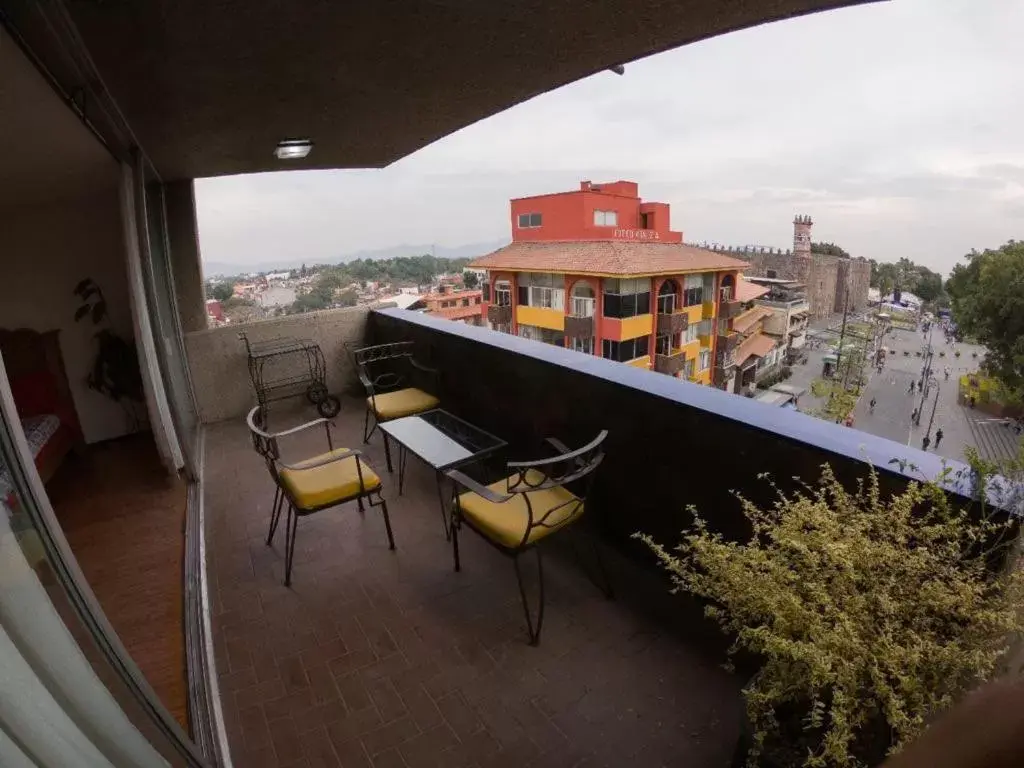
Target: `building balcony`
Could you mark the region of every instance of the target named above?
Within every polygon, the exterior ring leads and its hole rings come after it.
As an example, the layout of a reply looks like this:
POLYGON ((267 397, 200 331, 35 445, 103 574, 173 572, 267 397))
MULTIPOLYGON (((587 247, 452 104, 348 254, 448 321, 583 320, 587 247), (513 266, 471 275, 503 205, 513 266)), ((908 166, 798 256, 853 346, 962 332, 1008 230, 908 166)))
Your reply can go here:
POLYGON ((489 304, 487 310, 487 317, 488 321, 495 325, 503 325, 512 323, 513 311, 511 305, 503 305, 489 304))
POLYGON ((722 334, 718 336, 717 349, 719 355, 731 354, 738 345, 740 338, 739 334, 733 332, 726 334, 722 334))
MULTIPOLYGON (((739 540, 748 534, 731 492, 735 489, 758 504, 770 504, 772 490, 755 472, 732 474, 727 485, 710 482, 738 444, 760 458, 757 470, 780 478, 815 479, 826 462, 841 476, 861 476, 867 459, 893 484, 912 479, 887 462, 894 456, 908 457, 924 472, 941 472, 941 458, 794 412, 781 413, 735 395, 692 387, 622 364, 408 311, 359 309, 289 317, 286 322, 333 329, 327 352, 331 390, 359 392, 341 344, 412 340, 442 374, 436 392, 444 408, 508 442, 503 459, 536 459, 542 437, 555 436, 576 447, 606 428, 610 433, 586 519, 611 565, 617 597, 608 602, 580 570, 567 537, 556 536, 544 550, 548 605, 540 647, 529 648, 508 561, 474 535, 460 537, 462 572, 453 572, 451 546, 443 534, 435 474, 415 457, 409 458, 402 496, 387 465, 380 434, 362 445, 363 397, 344 397, 335 424, 335 445, 357 446, 382 479, 397 548, 390 552, 378 510, 359 511, 353 504, 300 519, 292 586, 283 588, 284 532, 265 545, 274 487, 252 445, 242 417, 250 402, 243 355, 232 328, 189 334, 189 357, 201 402, 217 400, 220 421, 205 426, 204 503, 213 633, 225 721, 236 765, 290 765, 319 749, 335 761, 454 764, 571 764, 590 758, 622 766, 642 762, 711 766, 728 763, 739 728, 741 682, 701 656, 721 653, 727 644, 688 602, 674 595, 648 552, 631 537, 639 529, 666 543, 678 541, 687 504, 711 511, 724 536, 739 540), (650 459, 676 451, 680 433, 706 435, 707 445, 683 463, 650 459), (655 735, 636 728, 637 721, 661 723, 655 735), (665 710, 666 680, 677 705, 665 710)), ((271 405, 272 428, 283 429, 316 416, 306 403, 271 405)), ((684 354, 655 355, 655 370, 671 373, 683 370, 684 354)), ((323 447, 300 437, 284 458, 307 456, 323 447)), ((711 377, 720 386, 729 378, 731 351, 715 365, 711 377)), ((311 331, 288 324, 289 333, 311 331)))
POLYGON ((594 320, 593 316, 581 316, 566 315, 564 323, 564 331, 566 336, 573 338, 585 339, 594 337, 594 320))
POLYGON ((660 335, 674 336, 687 330, 689 323, 689 317, 688 312, 684 310, 670 313, 658 313, 656 317, 656 332, 660 335))
POLYGON ((737 300, 730 300, 720 302, 720 317, 727 319, 735 318, 742 310, 742 303, 737 300))
POLYGON ((679 349, 670 354, 655 354, 654 371, 672 376, 676 376, 684 368, 686 360, 686 356, 684 352, 679 349))

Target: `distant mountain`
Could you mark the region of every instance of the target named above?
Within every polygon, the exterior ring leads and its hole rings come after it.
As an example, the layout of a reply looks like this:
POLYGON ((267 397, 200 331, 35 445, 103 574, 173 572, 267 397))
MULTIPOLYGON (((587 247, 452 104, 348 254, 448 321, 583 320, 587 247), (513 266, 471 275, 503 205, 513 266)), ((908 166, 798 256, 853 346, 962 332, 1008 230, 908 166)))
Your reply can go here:
MULTIPOLYGON (((434 256, 446 258, 470 258, 488 253, 508 243, 508 238, 453 246, 423 244, 411 245, 405 244, 374 250, 363 250, 339 256, 333 261, 318 263, 342 264, 358 259, 387 259, 402 256, 415 256, 431 253, 433 247, 434 256)), ((299 268, 304 263, 312 267, 314 263, 311 259, 291 258, 273 262, 257 262, 230 263, 215 261, 203 261, 204 276, 209 277, 220 275, 235 275, 254 272, 266 272, 299 268)))

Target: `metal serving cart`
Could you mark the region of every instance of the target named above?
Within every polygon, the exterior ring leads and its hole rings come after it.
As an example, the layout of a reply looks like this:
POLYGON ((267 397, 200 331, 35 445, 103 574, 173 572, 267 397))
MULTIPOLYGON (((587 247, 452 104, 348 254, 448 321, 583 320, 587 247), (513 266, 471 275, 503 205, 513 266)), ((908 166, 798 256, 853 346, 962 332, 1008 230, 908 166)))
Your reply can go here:
POLYGON ((298 338, 277 337, 257 342, 249 340, 245 332, 238 334, 246 346, 249 374, 262 414, 266 414, 266 406, 270 402, 303 395, 315 406, 322 417, 331 418, 340 411, 340 399, 329 393, 326 384, 326 362, 320 346, 311 340, 298 338))

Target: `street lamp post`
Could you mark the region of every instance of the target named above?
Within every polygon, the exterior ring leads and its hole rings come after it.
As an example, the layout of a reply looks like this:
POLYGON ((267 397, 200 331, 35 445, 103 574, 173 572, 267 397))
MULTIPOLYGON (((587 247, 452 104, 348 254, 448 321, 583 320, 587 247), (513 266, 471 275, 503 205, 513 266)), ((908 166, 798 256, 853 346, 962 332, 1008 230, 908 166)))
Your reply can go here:
MULTIPOLYGON (((930 381, 935 386, 935 394, 929 422, 926 430, 926 434, 923 440, 923 444, 926 450, 931 440, 931 432, 934 421, 940 389, 940 384, 933 376, 930 381)), ((922 411, 923 409, 923 402, 922 404, 922 411)))

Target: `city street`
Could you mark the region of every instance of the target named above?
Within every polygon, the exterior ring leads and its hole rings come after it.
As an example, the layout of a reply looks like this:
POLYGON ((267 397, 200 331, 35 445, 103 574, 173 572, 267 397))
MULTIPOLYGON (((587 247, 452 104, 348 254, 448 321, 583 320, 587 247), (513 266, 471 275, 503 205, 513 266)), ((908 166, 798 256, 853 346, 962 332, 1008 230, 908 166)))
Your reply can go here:
MULTIPOLYGON (((996 459, 1013 455, 1021 438, 1008 423, 957 404, 958 379, 962 375, 976 370, 984 353, 984 347, 963 343, 955 344, 962 356, 955 358, 953 345, 947 344, 939 327, 931 334, 934 349, 933 374, 937 387, 930 387, 919 426, 912 424, 912 410, 922 407, 923 393, 915 389, 913 396, 908 391, 911 383, 920 380, 925 358, 916 356, 916 352, 925 350, 928 341, 921 332, 895 330, 884 338, 883 345, 897 353, 888 355, 881 374, 869 366, 869 378, 854 412, 854 428, 920 449, 934 410, 929 450, 950 459, 963 461, 965 446, 976 446, 983 458, 996 459), (944 437, 936 450, 935 433, 941 427, 944 437), (949 381, 944 379, 944 368, 950 368, 949 381), (869 408, 872 397, 877 401, 874 411, 869 408)), ((810 393, 811 382, 821 377, 823 357, 831 351, 825 345, 816 349, 808 349, 808 362, 793 366, 793 374, 786 383, 808 390, 799 398, 799 409, 814 415, 825 403, 810 393)), ((832 330, 825 338, 838 339, 840 315, 812 322, 811 327, 814 331, 832 330)))
POLYGON ((881 374, 873 371, 854 412, 854 428, 920 449, 934 411, 930 450, 950 459, 964 460, 964 446, 979 444, 970 420, 988 421, 985 416, 957 404, 957 379, 965 373, 976 370, 984 351, 983 347, 960 343, 955 346, 961 353, 960 359, 953 356, 953 346, 947 345, 938 328, 932 337, 934 350, 933 375, 938 387, 932 387, 924 404, 919 427, 911 423, 911 411, 922 406, 922 393, 916 391, 912 396, 908 391, 910 384, 920 379, 925 359, 914 354, 925 347, 926 341, 922 333, 896 330, 885 338, 884 345, 896 351, 895 355, 889 354, 881 374), (935 433, 940 427, 944 434, 942 442, 935 449, 935 433), (945 381, 943 371, 948 366, 951 372, 949 380, 945 381), (872 398, 877 400, 874 412, 870 411, 869 404, 872 398), (939 357, 940 351, 946 351, 946 357, 939 357), (978 352, 979 358, 973 358, 971 352, 978 352), (903 354, 904 350, 911 351, 909 357, 903 354))

